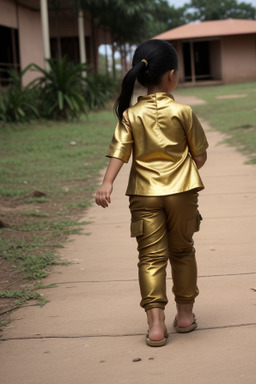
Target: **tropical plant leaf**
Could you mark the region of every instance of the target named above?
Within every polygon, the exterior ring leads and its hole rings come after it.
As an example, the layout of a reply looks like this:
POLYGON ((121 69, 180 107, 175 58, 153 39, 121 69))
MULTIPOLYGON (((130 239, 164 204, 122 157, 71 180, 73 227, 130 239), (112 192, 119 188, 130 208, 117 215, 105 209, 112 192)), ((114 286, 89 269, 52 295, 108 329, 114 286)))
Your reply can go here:
POLYGON ((58 91, 58 101, 59 109, 62 110, 63 110, 63 93, 60 91, 58 91))

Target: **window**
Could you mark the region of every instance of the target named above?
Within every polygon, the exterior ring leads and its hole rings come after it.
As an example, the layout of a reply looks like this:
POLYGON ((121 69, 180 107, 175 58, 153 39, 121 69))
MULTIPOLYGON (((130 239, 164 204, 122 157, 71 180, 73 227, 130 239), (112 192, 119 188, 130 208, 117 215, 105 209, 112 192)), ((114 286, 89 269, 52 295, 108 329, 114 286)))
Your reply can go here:
POLYGON ((0 87, 5 87, 9 85, 10 81, 8 73, 8 70, 12 68, 19 70, 20 64, 19 57, 18 34, 17 29, 10 28, 2 26, 0 26, 0 87))

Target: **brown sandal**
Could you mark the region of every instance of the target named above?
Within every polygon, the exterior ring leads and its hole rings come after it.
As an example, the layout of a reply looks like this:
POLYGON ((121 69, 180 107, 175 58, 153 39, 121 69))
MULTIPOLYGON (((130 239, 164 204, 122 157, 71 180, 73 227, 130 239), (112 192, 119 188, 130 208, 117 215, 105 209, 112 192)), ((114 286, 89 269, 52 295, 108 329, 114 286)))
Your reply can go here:
POLYGON ((155 347, 160 347, 165 345, 169 336, 168 333, 165 333, 164 338, 161 340, 151 340, 149 337, 149 330, 146 336, 146 343, 148 346, 155 347))
POLYGON ((194 320, 190 326, 186 327, 180 327, 179 328, 177 319, 175 316, 174 322, 173 324, 176 330, 176 332, 181 333, 188 333, 196 329, 198 325, 197 323, 195 314, 193 314, 193 316, 194 320))

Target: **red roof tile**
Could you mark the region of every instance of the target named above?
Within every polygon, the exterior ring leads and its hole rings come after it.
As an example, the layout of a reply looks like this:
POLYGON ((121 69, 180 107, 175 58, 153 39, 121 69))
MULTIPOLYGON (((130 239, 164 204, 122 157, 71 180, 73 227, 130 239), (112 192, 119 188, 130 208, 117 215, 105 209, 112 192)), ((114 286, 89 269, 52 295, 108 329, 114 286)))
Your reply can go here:
POLYGON ((154 37, 154 39, 173 40, 189 39, 194 38, 211 37, 232 35, 251 34, 256 33, 256 20, 226 19, 228 20, 206 21, 198 23, 190 23, 170 30, 158 35, 154 37))

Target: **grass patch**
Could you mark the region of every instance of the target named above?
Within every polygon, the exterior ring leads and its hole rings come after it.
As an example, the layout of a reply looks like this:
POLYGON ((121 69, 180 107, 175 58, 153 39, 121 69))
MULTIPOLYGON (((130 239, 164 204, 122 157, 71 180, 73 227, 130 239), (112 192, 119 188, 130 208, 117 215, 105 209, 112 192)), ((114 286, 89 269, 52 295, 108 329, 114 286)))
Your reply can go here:
POLYGON ((79 202, 75 202, 69 203, 66 204, 67 207, 72 209, 75 208, 84 208, 82 209, 90 207, 92 204, 90 200, 89 199, 85 199, 79 202))
POLYGON ((207 104, 193 106, 193 110, 202 118, 208 121, 214 129, 218 130, 226 134, 228 137, 225 141, 229 144, 235 146, 249 157, 247 163, 256 163, 256 122, 255 118, 256 108, 256 82, 250 83, 201 87, 194 87, 183 89, 178 89, 175 94, 194 96, 207 102, 207 104), (240 97, 234 98, 218 98, 230 95, 241 95, 240 97))
POLYGON ((23 272, 24 279, 35 280, 44 278, 48 275, 49 267, 53 265, 67 265, 67 262, 60 262, 53 252, 49 252, 49 249, 53 249, 57 248, 57 244, 46 243, 43 239, 34 237, 34 240, 32 237, 31 242, 26 241, 22 241, 15 239, 0 239, 0 252, 2 256, 16 267, 16 273, 23 272), (44 250, 47 249, 47 252, 44 250))
POLYGON ((29 216, 40 217, 49 217, 50 215, 50 214, 45 212, 31 211, 23 211, 22 210, 21 215, 29 216))
POLYGON ((32 197, 30 198, 24 199, 24 201, 26 204, 39 203, 46 203, 52 201, 48 198, 42 197, 32 197))
POLYGON ((0 330, 3 330, 1 328, 7 326, 9 322, 10 321, 2 320, 4 321, 0 321, 0 326, 0 330))
POLYGON ((86 188, 91 183, 91 179, 97 177, 99 171, 105 164, 104 154, 106 150, 114 128, 115 120, 112 112, 90 113, 88 119, 84 117, 80 123, 70 123, 46 122, 34 125, 5 126, 1 128, 0 133, 1 168, 0 175, 2 182, 0 188, 0 195, 4 196, 17 197, 23 196, 33 190, 38 190, 55 199, 68 192, 70 188, 83 183, 86 188))
MULTIPOLYGON (((57 220, 59 221, 40 220, 39 222, 31 221, 29 222, 25 221, 17 225, 12 226, 12 228, 18 231, 43 232, 48 233, 49 236, 56 237, 62 234, 68 235, 75 234, 79 233, 81 231, 81 227, 89 223, 85 221, 81 222, 76 221, 68 219, 66 220, 57 220)), ((68 215, 67 211, 65 215, 68 215)))
POLYGON ((32 291, 25 289, 20 289, 22 290, 13 291, 15 290, 10 290, 0 291, 0 298, 16 299, 18 299, 14 301, 15 307, 19 307, 23 304, 30 300, 36 300, 41 307, 47 303, 48 302, 40 293, 32 291))
MULTIPOLYGON (((0 180, 0 279, 8 273, 1 266, 7 267, 6 263, 14 268, 13 280, 17 279, 17 273, 24 278, 22 286, 28 281, 41 280, 48 274, 52 266, 57 264, 66 265, 67 263, 60 261, 56 255, 56 250, 66 242, 69 235, 82 232, 83 227, 88 223, 80 220, 83 211, 91 205, 92 196, 96 189, 101 170, 106 164, 107 160, 105 156, 116 122, 114 115, 111 110, 93 112, 79 122, 38 122, 34 124, 6 125, 0 128, 0 180)), ((5 290, 1 297, 6 300, 16 300, 20 305, 28 300, 34 299, 41 303, 41 296, 32 290, 31 296, 16 284, 15 289, 5 290), (18 297, 20 293, 22 298, 18 297)))

